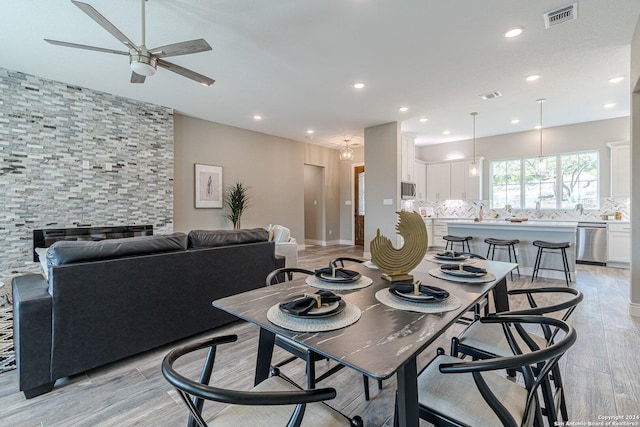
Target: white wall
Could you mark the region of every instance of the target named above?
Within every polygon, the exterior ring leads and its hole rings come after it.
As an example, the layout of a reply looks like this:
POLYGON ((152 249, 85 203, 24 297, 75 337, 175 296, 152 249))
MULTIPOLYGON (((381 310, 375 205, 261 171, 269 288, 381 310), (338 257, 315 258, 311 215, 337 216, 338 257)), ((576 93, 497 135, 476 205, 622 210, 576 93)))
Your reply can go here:
POLYGON ((632 193, 631 204, 632 217, 631 217, 632 239, 631 280, 630 313, 635 316, 640 317, 640 251, 637 250, 638 244, 632 243, 640 241, 640 207, 640 193, 638 190, 640 179, 640 21, 639 19, 631 45, 631 68, 629 85, 631 94, 631 145, 632 167, 631 189, 632 193))

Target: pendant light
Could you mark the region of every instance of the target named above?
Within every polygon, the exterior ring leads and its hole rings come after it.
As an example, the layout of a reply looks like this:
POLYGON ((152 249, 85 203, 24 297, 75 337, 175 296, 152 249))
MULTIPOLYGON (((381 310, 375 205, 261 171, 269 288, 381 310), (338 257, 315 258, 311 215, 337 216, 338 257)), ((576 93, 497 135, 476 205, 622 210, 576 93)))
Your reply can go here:
POLYGON ((543 154, 543 123, 542 119, 543 109, 543 103, 547 101, 546 100, 545 98, 541 98, 536 101, 540 106, 540 111, 539 132, 539 136, 540 144, 538 160, 541 167, 544 165, 545 159, 544 155, 543 154))
POLYGON ((474 177, 478 175, 478 169, 476 159, 476 140, 475 142, 476 134, 476 117, 478 113, 477 112, 473 112, 469 114, 473 117, 473 159, 469 172, 470 176, 474 177))
POLYGON ((352 161, 354 157, 353 151, 349 146, 349 139, 345 139, 344 142, 345 142, 345 146, 344 148, 340 150, 339 158, 343 161, 352 161))

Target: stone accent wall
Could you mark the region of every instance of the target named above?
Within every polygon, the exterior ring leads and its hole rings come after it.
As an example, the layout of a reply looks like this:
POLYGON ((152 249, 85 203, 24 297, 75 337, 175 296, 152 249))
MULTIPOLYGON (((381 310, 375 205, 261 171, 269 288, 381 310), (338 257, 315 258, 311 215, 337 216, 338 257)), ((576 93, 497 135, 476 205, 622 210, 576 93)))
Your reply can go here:
POLYGON ((49 227, 70 227, 89 224, 94 226, 152 224, 156 234, 173 231, 173 114, 171 109, 0 68, 0 254, 0 270, 32 268, 32 229, 49 227))

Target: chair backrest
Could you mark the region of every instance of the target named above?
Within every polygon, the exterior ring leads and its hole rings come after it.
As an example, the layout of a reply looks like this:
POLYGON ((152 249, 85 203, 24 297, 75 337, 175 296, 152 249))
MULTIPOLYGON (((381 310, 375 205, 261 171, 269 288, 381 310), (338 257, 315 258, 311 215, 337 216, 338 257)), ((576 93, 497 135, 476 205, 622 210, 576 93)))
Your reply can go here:
POLYGON ((444 363, 439 366, 441 373, 472 373, 475 382, 481 395, 505 426, 518 425, 490 388, 481 373, 485 372, 507 369, 516 369, 522 372, 528 394, 523 420, 521 426, 532 426, 535 419, 540 417, 540 406, 538 402, 537 392, 538 388, 566 351, 575 343, 577 336, 574 328, 562 320, 542 316, 504 315, 495 315, 479 319, 483 323, 500 323, 514 355, 510 357, 503 357, 456 363, 444 363), (525 338, 528 334, 523 328, 522 324, 533 324, 544 325, 564 331, 564 337, 542 349, 528 349, 533 351, 524 352, 519 348, 514 334, 518 334, 527 342, 525 338), (535 374, 532 365, 537 367, 535 374))
POLYGON ((269 286, 287 281, 293 280, 294 275, 295 273, 307 275, 314 275, 315 272, 305 269, 294 267, 283 267, 275 270, 268 274, 266 281, 266 286, 269 286))
POLYGON ((329 263, 330 267, 338 267, 338 263, 340 267, 344 267, 344 262, 349 262, 362 263, 365 261, 356 258, 348 257, 339 257, 335 258, 329 263))
MULTIPOLYGON (((540 288, 516 289, 508 291, 509 295, 526 295, 531 308, 519 310, 509 311, 508 315, 547 315, 564 311, 564 313, 561 319, 567 321, 577 306, 583 299, 583 294, 577 289, 565 287, 544 287, 540 288), (543 296, 545 294, 549 295, 551 301, 556 302, 558 294, 567 294, 571 296, 558 303, 538 305, 533 295, 543 296)), ((543 325, 542 328, 546 338, 550 343, 559 331, 559 329, 543 325)))
POLYGON ((304 408, 307 403, 317 402, 332 399, 337 395, 335 389, 331 388, 269 392, 265 391, 256 392, 225 389, 208 385, 210 381, 214 363, 217 346, 237 341, 237 335, 224 336, 209 338, 192 342, 171 351, 164 358, 161 367, 162 374, 165 378, 176 390, 191 413, 188 425, 193 426, 197 424, 203 427, 207 425, 201 414, 204 400, 215 401, 230 404, 253 406, 296 405, 289 422, 288 426, 299 425, 304 415, 304 408), (192 380, 177 372, 174 368, 174 364, 179 358, 204 348, 209 349, 199 381, 192 380))

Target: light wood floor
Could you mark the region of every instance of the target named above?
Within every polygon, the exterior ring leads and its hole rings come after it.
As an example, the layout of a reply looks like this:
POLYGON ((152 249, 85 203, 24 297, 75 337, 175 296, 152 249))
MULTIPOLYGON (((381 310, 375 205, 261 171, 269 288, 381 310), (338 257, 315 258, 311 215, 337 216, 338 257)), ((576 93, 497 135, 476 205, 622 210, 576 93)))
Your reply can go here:
MULTIPOLYGON (((577 281, 573 284, 585 294, 585 299, 573 315, 572 321, 578 332, 578 342, 561 361, 563 370, 571 420, 578 422, 599 421, 599 416, 622 415, 640 415, 640 320, 628 316, 629 292, 629 270, 588 266, 579 266, 577 281)), ((168 346, 97 369, 58 382, 51 393, 29 400, 19 393, 15 371, 0 374, 0 426, 180 426, 186 423, 187 412, 175 393, 161 375, 159 368, 163 356, 172 346, 168 346)), ((344 369, 319 385, 337 388, 337 397, 329 404, 350 415, 361 414, 367 426, 392 426, 395 379, 386 380, 381 391, 371 381, 371 401, 365 402, 363 394, 362 376, 348 369, 344 369)), ((237 334, 240 338, 230 351, 220 351, 216 361, 214 382, 221 387, 250 388, 253 377, 257 344, 258 327, 238 322, 203 335, 237 334)), ((326 247, 310 247, 299 253, 299 266, 307 268, 323 267, 336 255, 362 256, 362 249, 349 246, 326 247)), ((438 345, 448 350, 450 337, 460 332, 462 327, 457 326, 419 358, 419 367, 424 366, 433 356, 438 345)), ((283 373, 303 384, 305 366, 297 361, 283 368, 283 373)), ((529 277, 516 278, 508 287, 531 286, 529 277)), ((556 284, 562 286, 564 281, 541 279, 535 286, 556 284)), ((273 361, 281 360, 285 355, 278 349, 273 361)), ((219 411, 219 406, 209 405, 208 412, 219 411)), ((183 369, 197 370, 195 361, 183 369)), ((520 303, 511 302, 514 309, 520 303)))

